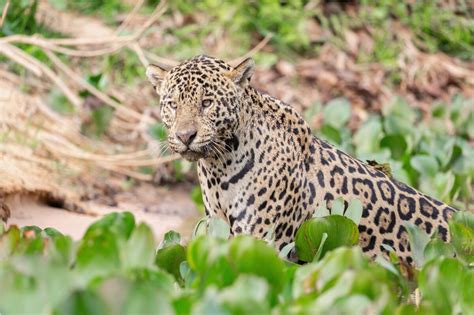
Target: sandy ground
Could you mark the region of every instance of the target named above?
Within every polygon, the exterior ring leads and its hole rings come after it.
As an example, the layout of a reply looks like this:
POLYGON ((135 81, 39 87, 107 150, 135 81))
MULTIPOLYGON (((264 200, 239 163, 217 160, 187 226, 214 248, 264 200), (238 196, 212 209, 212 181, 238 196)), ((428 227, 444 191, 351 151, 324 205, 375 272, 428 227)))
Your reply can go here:
POLYGON ((195 224, 201 215, 189 197, 190 185, 179 186, 172 189, 164 187, 154 187, 150 185, 145 185, 130 192, 121 193, 113 197, 118 204, 113 207, 95 205, 93 208, 96 215, 88 215, 71 212, 63 209, 50 207, 31 197, 25 196, 16 196, 6 201, 11 210, 11 216, 7 224, 22 226, 35 225, 41 228, 52 227, 76 239, 80 239, 89 225, 107 213, 125 211, 131 211, 134 215, 137 222, 144 222, 152 228, 156 240, 160 242, 164 233, 170 230, 180 231, 184 239, 188 239, 195 224))

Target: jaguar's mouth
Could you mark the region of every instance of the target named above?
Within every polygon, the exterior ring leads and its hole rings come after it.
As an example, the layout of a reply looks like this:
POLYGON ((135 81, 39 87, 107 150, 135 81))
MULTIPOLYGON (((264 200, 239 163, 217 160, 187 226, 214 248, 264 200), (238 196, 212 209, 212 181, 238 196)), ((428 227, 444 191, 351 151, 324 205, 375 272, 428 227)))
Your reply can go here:
POLYGON ((183 158, 189 161, 196 161, 200 159, 205 157, 205 154, 201 152, 194 151, 190 149, 188 149, 184 151, 179 153, 183 158))
POLYGON ((182 146, 176 146, 170 145, 170 149, 176 153, 180 154, 182 158, 183 158, 189 161, 196 161, 202 158, 208 158, 210 153, 210 150, 209 143, 205 142, 201 142, 196 144, 192 143, 188 146, 180 145, 182 146))

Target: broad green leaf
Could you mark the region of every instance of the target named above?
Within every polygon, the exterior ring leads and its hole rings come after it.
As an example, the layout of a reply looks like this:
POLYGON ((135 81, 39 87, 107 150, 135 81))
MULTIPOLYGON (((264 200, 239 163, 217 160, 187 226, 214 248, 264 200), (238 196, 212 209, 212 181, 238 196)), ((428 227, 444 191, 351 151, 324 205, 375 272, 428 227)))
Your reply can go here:
POLYGON ((264 242, 248 236, 238 236, 231 240, 229 250, 229 259, 235 269, 238 273, 251 274, 264 278, 270 283, 272 292, 279 293, 283 288, 284 270, 284 264, 282 260, 278 258, 277 252, 271 247, 264 242))
POLYGON ((57 230, 53 228, 46 228, 42 231, 45 236, 48 236, 52 238, 59 237, 63 236, 63 234, 57 230))
POLYGON ((211 217, 209 221, 208 234, 211 236, 227 240, 230 236, 230 228, 229 224, 222 219, 216 216, 212 217, 211 217))
POLYGON ((0 236, 0 261, 2 261, 6 259, 11 255, 12 255, 19 243, 21 238, 21 233, 18 227, 16 226, 10 226, 8 230, 0 236))
POLYGON ((129 314, 174 314, 174 310, 171 303, 166 296, 161 290, 157 290, 152 284, 145 282, 137 282, 132 285, 128 291, 128 293, 121 306, 120 313, 124 315, 129 314))
POLYGON ((391 157, 394 159, 401 159, 406 152, 408 147, 405 137, 399 134, 394 134, 390 135, 387 135, 381 139, 380 143, 380 147, 383 148, 387 148, 389 149, 391 153, 391 157))
POLYGON ((194 239, 202 235, 207 235, 208 225, 209 217, 205 216, 206 217, 202 217, 196 224, 193 230, 192 237, 192 239, 194 239))
POLYGON ((418 268, 422 267, 424 263, 424 254, 425 248, 428 243, 430 239, 429 235, 427 234, 417 226, 411 223, 412 222, 405 221, 403 224, 407 231, 409 238, 411 246, 412 253, 415 264, 418 268))
MULTIPOLYGON (((463 303, 461 298, 464 290, 473 290, 468 287, 472 287, 472 283, 466 283, 465 281, 471 280, 473 271, 468 269, 459 261, 452 258, 441 257, 441 258, 428 262, 426 266, 424 266, 419 275, 419 287, 424 301, 433 307, 434 313, 439 314, 451 314, 455 309, 462 313, 466 313, 462 311, 463 303)), ((472 297, 470 297, 470 303, 472 306, 472 297)))
POLYGON ((427 155, 418 155, 416 156, 412 156, 410 162, 411 166, 421 174, 430 177, 434 177, 438 171, 439 167, 438 163, 435 158, 432 157, 427 155))
POLYGON ((41 285, 33 274, 29 272, 24 272, 20 269, 25 269, 25 266, 22 268, 0 261, 0 290, 1 294, 0 299, 0 312, 7 314, 21 314, 46 313, 50 312, 50 306, 44 303, 45 295, 41 289, 41 285))
POLYGON ((78 315, 88 314, 93 315, 102 315, 108 313, 107 307, 105 303, 98 295, 93 292, 86 290, 78 290, 72 294, 55 309, 53 313, 55 315, 65 314, 78 315))
POLYGON ((199 302, 196 295, 194 294, 189 293, 191 292, 185 293, 184 292, 177 297, 178 298, 173 299, 173 305, 175 312, 176 315, 187 315, 191 314, 191 313, 193 306, 198 304, 199 302))
POLYGON ((69 266, 73 264, 75 257, 75 250, 76 246, 73 241, 71 237, 62 235, 56 235, 50 240, 46 248, 47 252, 51 259, 55 261, 60 262, 66 266, 69 266))
POLYGON ((135 227, 135 219, 133 215, 129 212, 116 212, 114 213, 108 214, 88 227, 83 239, 87 239, 89 236, 100 234, 106 231, 110 231, 112 233, 117 237, 124 239, 128 239, 132 232, 135 227))
POLYGON ((363 207, 362 202, 358 199, 352 199, 349 204, 344 214, 344 216, 350 219, 357 225, 359 225, 362 215, 363 207))
POLYGON ((131 269, 133 268, 150 267, 153 265, 154 257, 154 251, 155 245, 153 235, 151 229, 144 223, 142 223, 135 228, 127 242, 124 246, 121 252, 121 258, 123 267, 131 269))
POLYGON ((249 275, 241 275, 232 286, 225 288, 220 293, 218 299, 225 309, 229 310, 231 314, 237 315, 258 314, 264 315, 266 314, 270 314, 270 306, 269 287, 267 282, 262 278, 249 275))
POLYGON ((199 211, 203 214, 205 213, 205 209, 202 192, 200 185, 196 185, 193 189, 191 193, 191 197, 195 205, 199 211))
POLYGON ((379 149, 379 143, 382 136, 382 126, 380 121, 381 120, 375 117, 372 117, 363 124, 354 135, 354 142, 356 149, 357 156, 368 155, 366 154, 377 152, 379 149))
POLYGON ((474 214, 464 211, 459 211, 453 215, 453 218, 449 222, 449 228, 451 236, 451 242, 456 250, 457 255, 469 263, 474 263, 474 214))
POLYGON ((393 117, 401 118, 411 124, 416 120, 417 115, 415 111, 407 102, 404 98, 400 97, 395 97, 391 103, 387 106, 382 107, 383 114, 386 118, 393 117))
POLYGON ((204 296, 195 304, 193 306, 191 313, 193 315, 205 315, 209 314, 222 315, 232 315, 232 313, 224 308, 224 306, 220 303, 217 289, 215 287, 211 287, 205 291, 204 296))
POLYGON ((385 118, 383 123, 383 127, 387 135, 407 135, 408 137, 412 137, 414 132, 413 128, 413 124, 406 120, 402 118, 394 116, 390 116, 385 118))
POLYGON ((455 251, 454 247, 450 244, 445 242, 438 238, 434 238, 429 241, 426 246, 424 250, 423 257, 424 255, 424 261, 429 261, 435 259, 436 259, 442 256, 447 257, 454 257, 456 252, 455 251))
POLYGON ((327 208, 326 200, 323 200, 320 207, 316 209, 314 213, 313 214, 313 218, 320 218, 328 216, 331 214, 330 212, 327 208))
POLYGON ((109 275, 110 274, 116 272, 120 269, 120 259, 119 240, 116 235, 109 231, 103 231, 99 234, 91 235, 81 241, 78 250, 75 268, 82 276, 82 277, 86 282, 97 276, 109 275))
POLYGON ((357 226, 351 219, 338 215, 331 215, 331 216, 320 218, 314 218, 304 222, 297 232, 295 241, 298 258, 307 262, 312 261, 320 247, 323 237, 325 232, 328 236, 323 247, 321 257, 324 257, 325 253, 338 247, 345 246, 352 246, 357 244, 359 235, 357 226))
POLYGON ((342 197, 338 197, 340 198, 337 198, 333 201, 331 209, 331 214, 334 215, 340 215, 342 216, 344 212, 344 201, 342 197))
POLYGON ((201 288, 211 285, 215 285, 219 287, 223 287, 233 283, 237 275, 235 270, 228 259, 229 242, 222 239, 214 238, 206 236, 200 236, 192 241, 187 248, 187 261, 190 267, 196 274, 197 285, 201 288))
POLYGON ((387 270, 391 272, 395 275, 399 277, 400 276, 400 272, 398 270, 392 263, 385 259, 382 255, 378 255, 374 261, 387 270))
POLYGON ((155 262, 157 266, 175 276, 176 280, 180 279, 180 263, 186 260, 186 249, 182 245, 176 244, 172 244, 162 248, 157 251, 156 255, 155 262))
POLYGON ((347 123, 351 116, 351 106, 349 102, 346 98, 337 98, 329 101, 323 109, 323 116, 325 123, 337 129, 342 127, 347 123))
POLYGON ((188 262, 185 260, 181 262, 179 266, 180 275, 184 282, 184 287, 186 288, 190 288, 193 283, 195 278, 196 278, 196 274, 193 271, 189 266, 188 262))
POLYGON ((163 238, 158 247, 158 249, 164 248, 175 244, 180 244, 181 240, 181 235, 177 232, 172 230, 167 232, 166 232, 163 238))
POLYGON ((327 124, 324 124, 320 129, 321 136, 325 139, 334 144, 341 144, 342 140, 341 135, 339 130, 332 126, 327 124))

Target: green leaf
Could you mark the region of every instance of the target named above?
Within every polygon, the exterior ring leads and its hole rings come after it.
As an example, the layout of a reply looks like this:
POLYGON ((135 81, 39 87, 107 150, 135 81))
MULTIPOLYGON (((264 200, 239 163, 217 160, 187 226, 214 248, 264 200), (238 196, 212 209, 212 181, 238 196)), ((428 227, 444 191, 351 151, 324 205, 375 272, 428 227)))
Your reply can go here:
POLYGON ((413 128, 413 123, 410 123, 409 121, 399 117, 393 116, 389 116, 384 119, 383 127, 386 133, 390 135, 406 135, 409 137, 413 136, 414 131, 413 128))
POLYGON ((125 245, 123 250, 121 251, 121 255, 123 267, 131 269, 136 268, 144 268, 153 266, 154 256, 154 249, 155 245, 153 235, 151 230, 146 224, 142 223, 135 228, 129 239, 125 245))
POLYGON ((17 247, 20 241, 21 237, 21 233, 18 227, 16 226, 10 226, 8 230, 0 236, 0 261, 2 261, 6 259, 11 255, 13 254, 17 247))
POLYGON ((236 237, 231 240, 229 250, 229 258, 238 273, 252 274, 266 279, 271 284, 271 289, 274 293, 278 293, 283 289, 284 269, 284 263, 278 256, 276 251, 271 247, 261 240, 257 240, 249 236, 241 236, 236 237))
POLYGON ((211 236, 227 240, 230 236, 230 228, 229 224, 222 219, 218 217, 214 216, 216 217, 211 217, 209 221, 208 234, 211 236))
POLYGON ((295 240, 297 253, 299 258, 300 259, 308 262, 313 260, 319 248, 323 238, 323 234, 326 233, 328 237, 324 245, 321 256, 324 257, 325 253, 338 247, 345 246, 352 246, 357 244, 359 235, 357 226, 352 220, 339 215, 331 215, 331 216, 320 218, 314 218, 304 222, 297 232, 295 240))
POLYGON ((177 280, 181 280, 180 273, 180 268, 181 262, 186 261, 186 249, 182 245, 176 244, 172 244, 158 250, 156 255, 155 262, 157 266, 173 275, 177 280))
POLYGON ((354 135, 354 143, 356 147, 356 152, 358 157, 379 151, 379 143, 382 136, 382 126, 379 118, 375 117, 372 117, 363 124, 354 135))
POLYGON ((232 284, 237 275, 235 269, 231 265, 227 257, 229 245, 225 240, 206 236, 200 236, 192 241, 187 248, 187 261, 190 267, 196 274, 196 279, 197 283, 201 288, 210 285, 215 285, 219 287, 223 287, 232 284))
POLYGON ((316 209, 316 210, 313 215, 313 218, 320 218, 325 217, 331 215, 331 214, 328 208, 327 210, 326 200, 323 200, 320 207, 316 209))
POLYGON ((82 276, 85 281, 88 281, 97 276, 109 275, 110 274, 116 272, 120 269, 120 254, 117 236, 109 231, 103 231, 99 234, 95 234, 81 240, 77 254, 76 265, 75 267, 82 276))
POLYGON ((389 106, 385 106, 382 108, 383 114, 386 118, 394 117, 399 118, 405 121, 410 124, 414 123, 416 119, 417 115, 416 111, 406 102, 406 100, 401 97, 396 97, 393 101, 389 106))
POLYGON ((192 239, 194 239, 202 235, 207 235, 208 225, 209 217, 205 216, 204 216, 197 222, 193 230, 192 237, 192 239))
POLYGON ((342 140, 341 135, 339 130, 332 126, 327 124, 325 124, 321 127, 320 132, 322 137, 332 143, 337 144, 341 144, 342 140))
POLYGON ((411 166, 421 174, 430 177, 434 177, 438 171, 439 167, 438 163, 435 158, 427 155, 417 155, 412 157, 410 162, 411 166))
POLYGON ((191 193, 191 198, 199 212, 203 214, 205 213, 205 209, 202 192, 200 185, 196 185, 193 189, 191 193))
MULTIPOLYGON (((422 296, 425 303, 429 303, 433 308, 434 314, 451 314, 458 309, 460 313, 464 313, 461 308, 463 304, 462 297, 465 290, 474 291, 468 287, 472 287, 472 283, 464 282, 473 278, 468 275, 474 272, 468 269, 459 261, 452 258, 442 257, 438 259, 430 261, 421 271, 419 275, 419 288, 422 296)), ((468 303, 472 305, 472 295, 468 303)))
POLYGON ((451 236, 451 242, 456 250, 457 255, 469 263, 474 263, 474 214, 464 211, 459 211, 454 214, 453 217, 449 222, 449 228, 451 236))
POLYGON ((401 159, 406 152, 408 147, 407 143, 405 139, 402 135, 397 134, 393 134, 391 135, 387 135, 381 139, 380 143, 380 147, 382 148, 386 148, 390 149, 391 153, 391 157, 398 160, 401 159))
POLYGON ((429 261, 443 256, 446 257, 454 257, 456 253, 454 247, 450 244, 445 242, 438 238, 434 238, 429 241, 426 246, 424 250, 423 257, 424 255, 424 261, 429 261))
POLYGON ((344 212, 344 201, 342 197, 338 197, 340 198, 337 198, 333 201, 331 209, 331 214, 334 215, 340 215, 342 216, 344 212))
POLYGON ((181 240, 181 235, 177 232, 172 230, 167 232, 166 232, 163 239, 160 243, 158 247, 158 249, 164 248, 172 245, 179 244, 180 244, 181 240))
POLYGON ((428 243, 430 239, 429 235, 427 234, 417 226, 411 223, 412 222, 404 221, 403 224, 407 231, 409 238, 411 246, 412 253, 414 260, 416 266, 420 268, 424 265, 424 254, 425 248, 428 243))
MULTIPOLYGON (((121 314, 173 314, 174 312, 171 303, 167 297, 167 291, 159 290, 151 283, 143 281, 137 281, 131 285, 125 298, 120 308, 121 314)), ((172 288, 168 288, 169 291, 172 288)))
POLYGON ((102 218, 91 225, 89 227, 84 235, 84 239, 87 239, 88 237, 108 231, 112 233, 117 237, 124 239, 128 239, 132 232, 135 227, 135 220, 133 215, 129 212, 114 212, 116 213, 107 214, 102 218))
POLYGON ((81 315, 85 314, 96 315, 94 314, 100 315, 107 314, 108 312, 105 302, 96 294, 90 291, 86 290, 78 290, 72 294, 54 310, 53 314, 57 315, 62 314, 81 315))
POLYGON ((351 106, 349 101, 345 98, 337 98, 332 100, 327 103, 323 110, 323 116, 325 123, 337 129, 345 125, 349 120, 351 116, 351 106))
POLYGON ((269 287, 266 281, 258 277, 246 275, 241 275, 232 286, 226 288, 221 291, 217 299, 231 314, 236 315, 259 314, 264 315, 266 314, 271 315, 270 308, 269 287))
POLYGON ((344 216, 350 219, 357 225, 359 225, 362 215, 363 207, 362 202, 358 199, 353 199, 349 204, 344 214, 344 216))

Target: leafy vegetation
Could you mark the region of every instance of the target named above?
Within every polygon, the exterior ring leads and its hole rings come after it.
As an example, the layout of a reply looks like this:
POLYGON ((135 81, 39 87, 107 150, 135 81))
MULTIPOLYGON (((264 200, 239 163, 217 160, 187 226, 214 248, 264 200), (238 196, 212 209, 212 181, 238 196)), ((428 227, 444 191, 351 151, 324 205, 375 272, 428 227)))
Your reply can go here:
POLYGON ((449 245, 435 239, 431 240, 420 230, 414 228, 411 239, 415 252, 421 258, 419 267, 410 271, 411 279, 405 277, 406 271, 393 256, 390 261, 380 256, 375 262, 365 257, 358 246, 351 247, 357 240, 356 223, 340 214, 307 220, 307 227, 299 230, 296 240, 297 255, 310 262, 304 265, 297 265, 279 257, 277 252, 263 241, 245 235, 229 239, 229 227, 219 219, 209 219, 204 229, 197 228, 192 240, 186 245, 178 233, 171 231, 166 234, 160 245, 156 248, 151 230, 145 223, 137 224, 132 213, 111 213, 90 226, 81 240, 76 242, 56 230, 49 228, 43 230, 34 226, 19 228, 12 226, 6 229, 2 223, 0 231, 0 310, 3 314, 29 313, 46 314, 214 314, 308 314, 332 312, 357 314, 372 313, 429 314, 470 313, 474 310, 472 283, 474 276, 472 265, 474 254, 474 216, 466 212, 457 213, 450 224, 452 241, 449 245), (313 225, 323 226, 327 239, 324 254, 314 253, 314 246, 298 246, 299 239, 308 239, 320 233, 320 229, 313 229, 313 225), (412 288, 417 288, 418 299, 411 300, 412 288))

